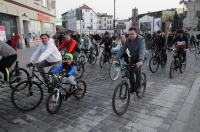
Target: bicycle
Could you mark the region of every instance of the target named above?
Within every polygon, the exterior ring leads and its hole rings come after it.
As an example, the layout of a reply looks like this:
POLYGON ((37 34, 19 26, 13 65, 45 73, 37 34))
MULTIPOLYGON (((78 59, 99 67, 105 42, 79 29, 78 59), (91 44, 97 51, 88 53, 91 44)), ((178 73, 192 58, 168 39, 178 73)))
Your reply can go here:
POLYGON ((0 88, 4 88, 6 83, 7 84, 8 84, 11 89, 14 89, 15 88, 17 84, 26 79, 30 79, 30 76, 27 70, 23 68, 18 67, 18 61, 17 61, 14 69, 12 70, 9 69, 11 68, 6 68, 7 78, 5 82, 2 77, 1 75, 0 82, 0 88))
MULTIPOLYGON (((37 68, 31 64, 28 64, 27 67, 32 68, 32 73, 30 79, 20 82, 13 90, 11 94, 11 100, 13 105, 18 109, 25 112, 33 110, 39 106, 43 98, 43 90, 41 85, 44 85, 49 91, 49 92, 54 89, 53 88, 52 83, 47 83, 42 80, 44 79, 40 79, 39 75, 35 74, 37 73, 41 73, 40 74, 42 73, 34 68, 37 68)), ((49 81, 54 82, 52 81, 56 78, 49 73, 44 73, 50 77, 49 81)))
POLYGON ((186 59, 184 64, 183 62, 182 64, 183 60, 183 56, 178 53, 177 49, 168 49, 174 52, 173 55, 173 57, 170 67, 169 75, 171 79, 172 78, 174 77, 174 71, 177 71, 179 68, 180 73, 183 73, 186 67, 186 59))
POLYGON ((162 52, 162 50, 157 50, 156 49, 155 54, 154 53, 150 59, 149 64, 149 68, 152 73, 158 72, 157 71, 159 67, 160 64, 163 70, 165 64, 164 59, 162 52))
POLYGON ((62 83, 62 76, 56 78, 59 78, 56 81, 56 86, 53 92, 47 97, 46 106, 46 110, 51 114, 56 114, 60 108, 63 100, 67 100, 70 96, 74 95, 77 100, 78 100, 82 99, 85 95, 86 91, 86 83, 82 80, 78 80, 76 81, 76 85, 73 85, 69 83, 62 83), (69 87, 64 87, 64 85, 67 86, 69 87), (82 85, 83 87, 80 86, 82 85))
MULTIPOLYGON (((130 91, 131 89, 130 80, 129 80, 131 75, 130 73, 134 72, 136 67, 135 66, 126 65, 125 72, 125 73, 122 77, 122 81, 118 84, 114 90, 113 96, 112 99, 112 103, 113 111, 118 115, 122 115, 127 111, 130 101, 130 91), (120 108, 121 107, 123 108, 120 108)), ((135 87, 134 89, 134 93, 135 92, 138 98, 142 98, 144 96, 146 89, 146 74, 142 72, 141 75, 141 92, 138 92, 135 87)), ((133 81, 135 85, 136 83, 135 72, 134 74, 134 78, 133 81)))
POLYGON ((93 65, 96 64, 97 58, 95 54, 96 53, 91 53, 91 50, 82 50, 80 57, 79 56, 80 62, 82 62, 84 65, 87 61, 88 62, 93 65))

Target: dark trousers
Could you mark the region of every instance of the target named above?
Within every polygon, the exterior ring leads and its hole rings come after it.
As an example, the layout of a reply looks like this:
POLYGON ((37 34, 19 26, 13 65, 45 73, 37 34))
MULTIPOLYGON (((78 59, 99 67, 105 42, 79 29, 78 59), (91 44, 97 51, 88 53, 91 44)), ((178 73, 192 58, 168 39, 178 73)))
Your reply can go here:
POLYGON ((4 75, 4 81, 9 81, 7 79, 7 75, 6 68, 10 68, 17 59, 17 55, 15 54, 16 55, 6 56, 8 57, 3 57, 0 61, 0 70, 4 75))
POLYGON ((141 86, 141 68, 135 68, 130 74, 130 80, 131 88, 137 89, 138 88, 141 86), (136 75, 136 78, 134 78, 134 75, 136 75), (134 80, 135 79, 137 80, 134 80))
POLYGON ((183 62, 187 61, 186 60, 186 51, 183 49, 177 49, 177 53, 183 57, 182 63, 183 62))

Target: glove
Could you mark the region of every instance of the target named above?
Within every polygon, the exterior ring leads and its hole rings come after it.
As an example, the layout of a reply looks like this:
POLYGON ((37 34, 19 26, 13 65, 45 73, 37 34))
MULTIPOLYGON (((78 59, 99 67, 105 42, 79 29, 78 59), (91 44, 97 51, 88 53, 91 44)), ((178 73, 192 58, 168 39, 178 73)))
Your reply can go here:
POLYGON ((30 63, 25 66, 29 67, 34 66, 32 65, 34 64, 30 63))

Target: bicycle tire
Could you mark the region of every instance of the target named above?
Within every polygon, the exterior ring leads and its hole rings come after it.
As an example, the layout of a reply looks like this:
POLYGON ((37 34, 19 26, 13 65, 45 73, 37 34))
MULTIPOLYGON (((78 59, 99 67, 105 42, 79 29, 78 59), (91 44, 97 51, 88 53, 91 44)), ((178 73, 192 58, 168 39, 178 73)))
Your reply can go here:
POLYGON ((58 100, 57 98, 58 104, 54 110, 51 110, 50 105, 50 103, 57 103, 56 101, 53 101, 51 102, 51 98, 55 96, 57 96, 57 92, 59 91, 56 90, 50 94, 47 99, 46 105, 46 109, 48 113, 52 114, 56 114, 59 110, 62 104, 62 97, 60 93, 59 94, 59 95, 58 100))
POLYGON ((92 57, 92 61, 90 63, 90 57, 88 58, 88 62, 93 65, 96 64, 97 58, 95 54, 93 52, 92 57))
MULTIPOLYGON (((18 109, 25 112, 34 110, 36 108, 39 106, 43 98, 43 91, 41 87, 37 82, 26 80, 27 81, 23 81, 18 84, 12 91, 11 96, 11 101, 14 106, 18 109), (19 93, 20 90, 28 89, 26 90, 28 90, 28 94, 24 96, 28 97, 32 97, 33 95, 38 95, 41 97, 38 98, 38 96, 37 97, 32 99, 31 101, 34 101, 35 99, 39 99, 40 100, 36 101, 35 105, 34 105, 29 108, 22 107, 18 105, 18 98, 16 98, 16 94, 19 93), (38 93, 36 93, 36 88, 38 88, 39 95, 38 93), (35 85, 37 87, 32 87, 35 85), (24 85, 26 86, 23 86, 21 85, 26 84, 24 85), (23 88, 19 87, 21 86, 23 88), (33 90, 34 88, 34 92, 33 90)), ((29 100, 29 106, 31 104, 34 102, 30 102, 29 100)), ((22 96, 23 95, 20 95, 20 99, 22 96)), ((25 100, 28 101, 28 99, 25 100)), ((21 101, 21 100, 19 101, 20 103, 21 101)), ((26 106, 27 107, 28 105, 26 106)))
POLYGON ((74 95, 77 100, 78 100, 82 99, 85 95, 87 87, 86 89, 86 83, 82 80, 78 80, 76 83, 77 88, 75 94, 74 95), (83 89, 80 89, 80 85, 79 87, 80 83, 84 84, 83 85, 83 89), (81 94, 79 94, 80 90, 83 91, 81 94))
POLYGON ((146 74, 142 72, 141 75, 141 80, 142 78, 141 83, 141 87, 142 91, 140 92, 142 93, 136 92, 136 94, 138 98, 142 98, 144 95, 146 90, 147 80, 146 82, 147 78, 146 80, 146 74), (142 88, 143 88, 144 89, 142 89, 142 88))
POLYGON ((122 81, 121 83, 117 85, 117 86, 114 90, 113 96, 112 99, 112 106, 113 110, 116 114, 120 116, 124 114, 127 110, 129 105, 130 99, 130 91, 128 87, 128 83, 126 81, 122 81), (123 99, 127 99, 124 109, 122 111, 118 111, 116 101, 116 99, 115 99, 117 95, 118 90, 120 91, 119 96, 119 98, 123 100, 123 99), (125 95, 122 97, 121 93, 122 95, 122 86, 125 86, 125 95))
POLYGON ((19 83, 25 80, 30 80, 30 76, 27 70, 23 68, 16 68, 14 69, 10 72, 9 85, 11 89, 14 89, 18 83, 19 83), (25 77, 20 77, 20 75, 25 75, 25 77), (19 75, 14 75, 14 74, 18 74, 19 75), (24 73, 26 74, 21 74, 24 73))
POLYGON ((149 68, 152 73, 158 72, 157 71, 159 67, 159 60, 157 56, 153 56, 153 58, 152 56, 149 62, 149 68), (152 67, 152 65, 155 65, 156 66, 154 70, 152 67))
POLYGON ((175 66, 175 60, 172 60, 170 67, 169 76, 171 78, 175 77, 174 76, 175 66))
POLYGON ((104 56, 103 52, 100 58, 100 68, 102 68, 105 63, 104 64, 105 58, 105 54, 104 56))
POLYGON ((84 64, 80 62, 78 62, 76 63, 77 69, 77 74, 76 75, 77 79, 79 79, 83 76, 84 72, 84 64))
POLYGON ((111 80, 114 81, 118 79, 119 75, 120 75, 121 69, 120 67, 118 67, 119 69, 116 69, 117 70, 113 69, 114 66, 117 67, 116 64, 110 66, 109 75, 111 80), (116 76, 115 77, 112 75, 112 70, 116 71, 116 76), (118 70, 118 71, 117 71, 118 70))

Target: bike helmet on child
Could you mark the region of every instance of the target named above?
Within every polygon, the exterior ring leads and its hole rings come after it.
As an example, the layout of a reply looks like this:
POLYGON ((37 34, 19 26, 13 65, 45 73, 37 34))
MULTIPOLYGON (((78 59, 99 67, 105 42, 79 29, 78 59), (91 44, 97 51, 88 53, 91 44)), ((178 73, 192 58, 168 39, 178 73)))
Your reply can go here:
POLYGON ((66 53, 64 58, 66 59, 64 60, 69 59, 72 61, 73 61, 73 55, 69 53, 66 53))

